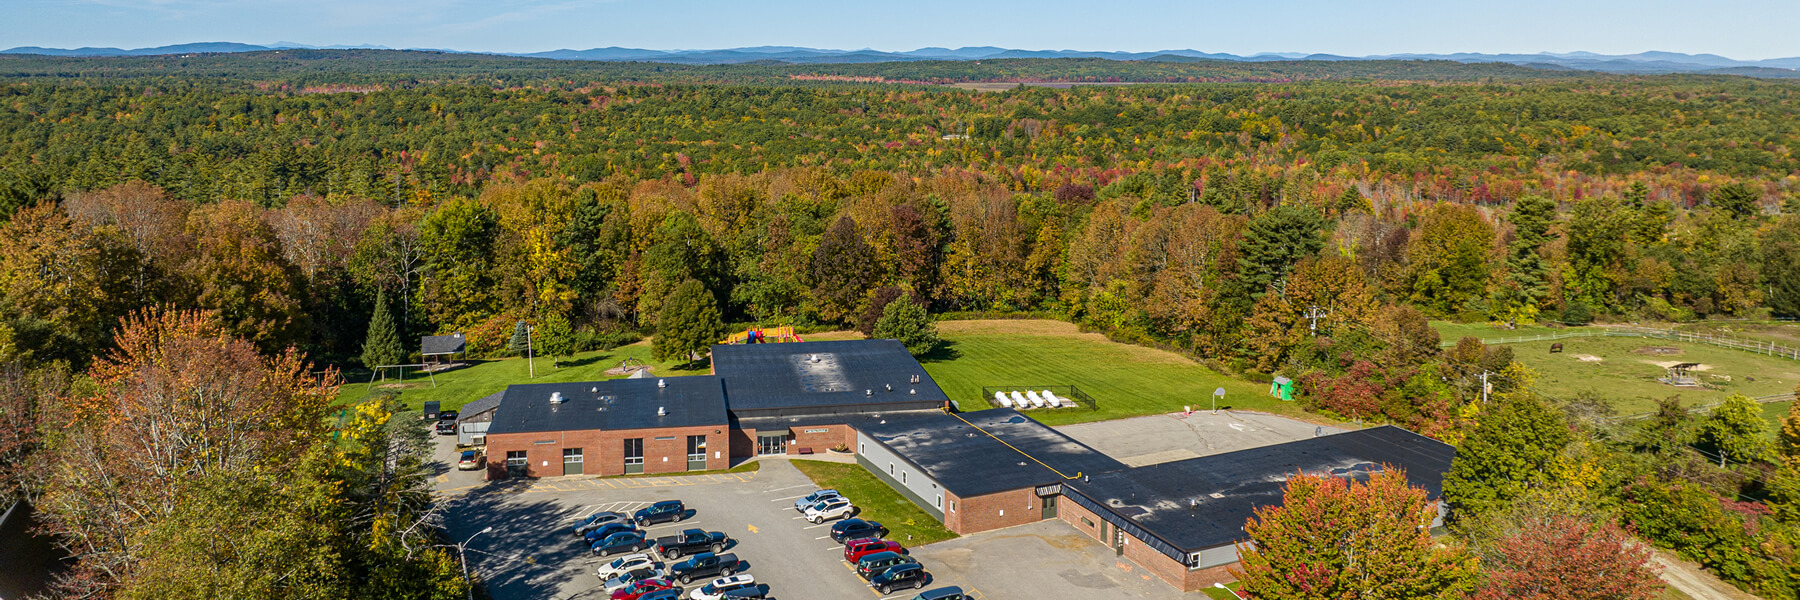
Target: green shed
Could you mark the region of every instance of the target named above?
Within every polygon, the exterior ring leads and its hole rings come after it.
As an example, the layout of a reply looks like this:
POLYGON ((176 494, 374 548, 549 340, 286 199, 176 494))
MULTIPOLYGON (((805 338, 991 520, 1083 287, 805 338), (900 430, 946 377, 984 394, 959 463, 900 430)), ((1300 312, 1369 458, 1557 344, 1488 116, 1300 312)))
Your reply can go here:
POLYGON ((1270 391, 1270 395, 1285 401, 1293 401, 1293 383, 1289 378, 1277 376, 1272 381, 1270 391))

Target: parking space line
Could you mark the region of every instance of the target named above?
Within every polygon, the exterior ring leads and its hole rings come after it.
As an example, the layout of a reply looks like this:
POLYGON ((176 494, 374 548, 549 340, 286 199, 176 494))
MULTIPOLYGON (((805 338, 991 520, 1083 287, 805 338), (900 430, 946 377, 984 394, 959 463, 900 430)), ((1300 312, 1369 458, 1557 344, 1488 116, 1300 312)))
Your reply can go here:
POLYGON ((770 500, 770 502, 778 502, 784 500, 791 500, 805 497, 807 495, 803 494, 804 495, 799 495, 781 498, 770 500))
POLYGON ((816 487, 816 484, 804 484, 766 490, 762 493, 770 493, 790 489, 805 487, 816 487))

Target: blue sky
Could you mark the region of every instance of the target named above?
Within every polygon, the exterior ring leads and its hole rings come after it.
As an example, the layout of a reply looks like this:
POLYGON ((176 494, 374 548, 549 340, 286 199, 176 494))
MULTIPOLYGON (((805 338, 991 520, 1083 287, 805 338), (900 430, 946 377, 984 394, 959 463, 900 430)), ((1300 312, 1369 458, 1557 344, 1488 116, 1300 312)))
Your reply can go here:
POLYGON ((1793 0, 1559 0, 1491 0, 1480 3, 1415 0, 1115 1, 838 0, 0 0, 0 48, 27 45, 55 47, 104 46, 131 48, 201 41, 259 43, 356 44, 510 52, 614 46, 665 49, 785 45, 848 49, 908 50, 928 46, 997 46, 1013 48, 1141 51, 1184 48, 1213 52, 1319 52, 1354 55, 1412 52, 1568 52, 1630 53, 1649 50, 1719 54, 1740 60, 1800 56, 1800 38, 1792 30, 1800 20, 1800 2, 1793 0))

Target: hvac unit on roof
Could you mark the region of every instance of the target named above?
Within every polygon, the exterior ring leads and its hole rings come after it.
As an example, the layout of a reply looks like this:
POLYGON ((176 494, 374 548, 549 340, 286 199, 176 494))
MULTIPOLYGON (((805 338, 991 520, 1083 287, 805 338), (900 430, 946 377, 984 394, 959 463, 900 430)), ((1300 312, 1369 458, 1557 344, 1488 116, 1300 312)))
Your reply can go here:
POLYGON ((666 408, 659 406, 658 408, 657 415, 660 417, 666 416, 667 414, 666 408))
POLYGON ((658 387, 661 388, 666 388, 667 386, 666 380, 662 379, 658 379, 658 387))
POLYGON ((872 397, 872 389, 866 389, 865 392, 865 396, 870 397, 872 397))
POLYGON ((553 404, 559 404, 564 402, 564 398, 560 392, 553 392, 548 400, 553 404))
POLYGON ((817 354, 810 354, 809 357, 809 362, 818 363, 820 359, 817 354))

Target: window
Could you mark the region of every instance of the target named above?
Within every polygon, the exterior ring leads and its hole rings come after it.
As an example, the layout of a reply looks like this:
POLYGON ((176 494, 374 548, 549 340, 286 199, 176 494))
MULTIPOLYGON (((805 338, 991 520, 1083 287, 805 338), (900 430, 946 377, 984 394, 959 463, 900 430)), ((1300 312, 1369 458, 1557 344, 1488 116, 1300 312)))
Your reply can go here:
POLYGON ((936 496, 936 502, 935 500, 936 507, 940 509, 943 508, 943 498, 941 494, 936 496))
POLYGON ((888 470, 891 476, 892 475, 894 474, 894 463, 890 462, 889 468, 888 470))
POLYGON ((907 480, 907 472, 902 471, 900 474, 901 481, 904 485, 905 484, 907 480))
POLYGON ((1093 522, 1085 517, 1080 517, 1081 522, 1086 526, 1091 528, 1095 526, 1093 522))
POLYGON ((707 440, 705 435, 691 435, 687 437, 687 457, 689 470, 704 470, 706 467, 706 446, 707 440))
POLYGON ((1186 565, 1189 570, 1195 570, 1201 568, 1202 561, 1201 554, 1202 553, 1197 552, 1193 553, 1189 553, 1186 558, 1186 565))
POLYGON ((644 465, 643 438, 630 438, 623 441, 625 473, 630 474, 643 473, 644 465))
POLYGON ((858 451, 859 454, 866 454, 866 444, 859 442, 858 451))
POLYGON ((524 477, 529 475, 529 463, 526 450, 512 450, 506 452, 506 466, 508 477, 524 477))
POLYGON ((950 503, 950 511, 955 513, 956 509, 956 503, 953 499, 950 503))

